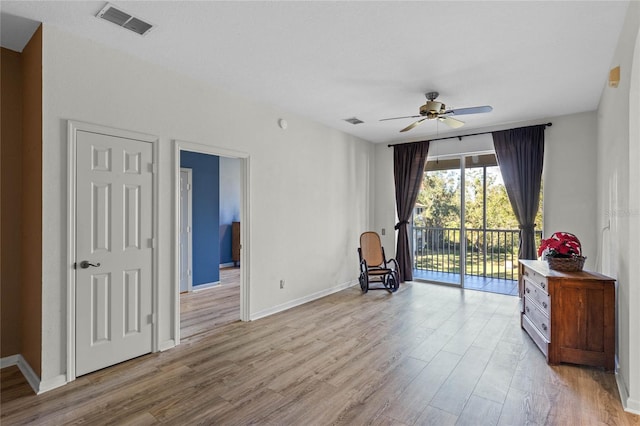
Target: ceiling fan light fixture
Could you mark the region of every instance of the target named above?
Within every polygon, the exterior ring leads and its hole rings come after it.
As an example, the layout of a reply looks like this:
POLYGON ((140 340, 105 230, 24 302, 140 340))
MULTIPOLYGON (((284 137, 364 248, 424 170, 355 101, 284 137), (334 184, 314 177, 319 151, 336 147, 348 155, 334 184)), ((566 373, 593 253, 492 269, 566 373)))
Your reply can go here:
POLYGON ((440 114, 444 113, 446 109, 444 104, 440 102, 434 101, 429 101, 420 107, 420 115, 425 116, 429 118, 436 118, 440 114))
POLYGON ((382 121, 411 118, 420 118, 418 120, 399 131, 404 132, 411 130, 426 120, 437 120, 436 123, 440 121, 455 129, 464 126, 464 122, 452 117, 454 115, 459 115, 485 113, 491 112, 494 109, 489 105, 473 107, 447 110, 445 104, 435 100, 439 95, 438 92, 433 91, 425 94, 427 102, 419 108, 420 116, 409 116, 380 119, 382 121))

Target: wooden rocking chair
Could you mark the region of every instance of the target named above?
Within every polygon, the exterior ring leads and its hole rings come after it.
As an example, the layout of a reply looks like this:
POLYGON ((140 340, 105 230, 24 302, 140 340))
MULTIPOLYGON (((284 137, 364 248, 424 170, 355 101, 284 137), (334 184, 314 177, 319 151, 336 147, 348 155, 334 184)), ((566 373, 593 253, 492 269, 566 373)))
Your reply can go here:
POLYGON ((358 251, 360 262, 360 272, 359 281, 361 289, 365 294, 370 289, 375 289, 386 290, 391 293, 396 292, 399 286, 398 264, 395 259, 391 259, 387 260, 381 242, 379 235, 375 232, 366 232, 360 235, 360 245, 358 251), (370 282, 379 282, 383 284, 383 287, 377 287, 369 288, 370 282))

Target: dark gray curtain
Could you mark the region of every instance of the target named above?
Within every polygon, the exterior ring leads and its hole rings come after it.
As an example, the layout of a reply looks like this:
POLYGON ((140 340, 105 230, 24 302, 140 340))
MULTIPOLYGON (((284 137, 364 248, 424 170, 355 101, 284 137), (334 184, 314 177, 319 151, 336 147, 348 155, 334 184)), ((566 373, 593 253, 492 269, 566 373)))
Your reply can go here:
POLYGON ((413 280, 408 231, 408 225, 422 182, 425 164, 429 146, 429 141, 414 143, 394 145, 394 172, 396 205, 399 222, 394 226, 398 232, 396 258, 400 270, 399 274, 400 282, 413 280))
POLYGON ((515 215, 519 223, 520 235, 519 259, 537 259, 537 253, 535 243, 535 218, 539 205, 544 149, 544 130, 547 125, 539 125, 506 130, 492 133, 496 155, 507 193, 515 215))

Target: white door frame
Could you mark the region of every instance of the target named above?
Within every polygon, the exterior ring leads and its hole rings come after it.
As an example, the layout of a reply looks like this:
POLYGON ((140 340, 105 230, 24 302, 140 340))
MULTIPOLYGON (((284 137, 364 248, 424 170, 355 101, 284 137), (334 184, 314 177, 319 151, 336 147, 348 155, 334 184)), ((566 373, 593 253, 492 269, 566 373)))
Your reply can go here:
POLYGON ((180 197, 180 151, 186 151, 239 159, 241 164, 241 195, 240 218, 242 228, 241 237, 240 268, 240 319, 245 322, 250 320, 250 279, 249 275, 250 249, 250 208, 249 204, 250 184, 250 157, 247 153, 190 142, 174 140, 174 242, 173 246, 174 266, 174 283, 172 292, 174 299, 174 333, 176 346, 180 343, 180 254, 179 250, 180 226, 179 219, 180 197))
MULTIPOLYGON (((158 233, 159 190, 158 185, 158 137, 152 135, 71 120, 67 124, 67 264, 67 363, 66 382, 76 380, 76 276, 75 272, 76 252, 76 160, 77 132, 82 131, 152 143, 153 157, 152 190, 152 229, 154 242, 152 260, 152 312, 155 319, 157 316, 159 303, 158 270, 158 251, 157 247, 158 233)), ((152 328, 152 352, 158 351, 159 331, 157 321, 153 321, 152 328)))
MULTIPOLYGON (((187 292, 193 292, 192 255, 193 246, 192 237, 193 233, 192 222, 192 179, 192 168, 186 168, 180 167, 180 173, 187 173, 188 177, 188 184, 187 199, 180 198, 180 203, 187 202, 188 227, 190 228, 186 247, 187 253, 188 272, 189 271, 187 282, 187 292)), ((180 230, 182 227, 182 219, 179 214, 180 222, 180 230)), ((182 211, 182 204, 180 207, 180 211, 182 211)), ((180 270, 181 272, 182 265, 180 265, 180 270)), ((180 188, 179 195, 182 189, 180 188)), ((179 282, 181 283, 182 276, 179 282)), ((180 237, 179 241, 181 241, 180 237)))

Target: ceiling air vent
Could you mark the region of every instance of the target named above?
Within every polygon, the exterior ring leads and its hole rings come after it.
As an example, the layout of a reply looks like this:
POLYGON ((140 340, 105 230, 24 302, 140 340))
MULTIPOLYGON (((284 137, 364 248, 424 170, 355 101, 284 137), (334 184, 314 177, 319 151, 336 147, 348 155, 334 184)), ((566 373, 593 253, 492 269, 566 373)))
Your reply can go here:
POLYGON ((141 35, 145 35, 154 28, 153 24, 144 21, 118 8, 111 4, 108 3, 97 15, 97 17, 108 21, 141 35))
POLYGON ((365 122, 355 117, 351 117, 353 118, 344 119, 344 121, 348 122, 354 125, 360 124, 365 122))

